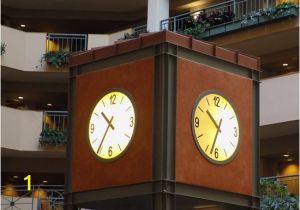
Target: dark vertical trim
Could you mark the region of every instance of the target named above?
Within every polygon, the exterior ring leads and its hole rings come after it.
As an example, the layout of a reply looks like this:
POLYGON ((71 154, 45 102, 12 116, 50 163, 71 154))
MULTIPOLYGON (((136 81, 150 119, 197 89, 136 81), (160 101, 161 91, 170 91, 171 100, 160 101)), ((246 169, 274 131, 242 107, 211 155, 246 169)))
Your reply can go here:
POLYGON ((73 153, 73 128, 74 124, 73 124, 75 116, 75 102, 76 80, 76 75, 79 67, 75 67, 70 69, 69 77, 68 98, 68 137, 66 155, 67 160, 67 164, 65 176, 65 196, 64 209, 68 210, 72 210, 76 208, 72 205, 73 200, 72 197, 72 165, 73 157, 72 159, 73 153))
POLYGON ((253 167, 253 176, 252 174, 253 180, 253 195, 254 197, 259 196, 259 147, 259 81, 253 81, 253 92, 252 99, 253 103, 252 107, 253 107, 252 113, 253 119, 252 124, 253 128, 252 133, 252 148, 253 154, 252 158, 253 164, 252 169, 253 167))
POLYGON ((160 193, 158 193, 153 196, 153 206, 158 210, 175 210, 175 197, 173 194, 175 189, 175 184, 171 185, 167 183, 167 180, 175 181, 175 137, 176 125, 175 126, 176 113, 176 55, 169 55, 169 50, 176 54, 177 50, 176 46, 165 43, 156 47, 155 65, 154 98, 154 121, 153 158, 153 180, 156 181, 163 180, 162 184, 158 186, 158 182, 154 182, 153 190, 160 193))

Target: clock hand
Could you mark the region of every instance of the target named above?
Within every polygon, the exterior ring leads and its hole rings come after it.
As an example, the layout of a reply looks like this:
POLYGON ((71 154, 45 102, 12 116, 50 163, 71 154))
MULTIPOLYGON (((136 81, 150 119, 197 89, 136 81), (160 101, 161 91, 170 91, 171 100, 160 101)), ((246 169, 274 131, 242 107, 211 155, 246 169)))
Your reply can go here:
POLYGON ((219 130, 221 133, 220 128, 222 121, 222 120, 221 118, 218 127, 217 125, 218 130, 215 135, 215 136, 212 147, 210 151, 210 153, 211 155, 214 149, 217 137, 219 133, 219 130))
POLYGON ((111 119, 111 120, 108 121, 108 125, 104 134, 101 141, 99 146, 97 150, 97 153, 99 153, 99 151, 103 143, 109 129, 112 125, 111 122, 112 124, 113 117, 113 115, 111 119))
POLYGON ((219 133, 220 131, 221 133, 220 126, 218 126, 216 122, 209 111, 207 110, 206 112, 216 127, 219 133))
POLYGON ((114 126, 112 125, 111 120, 110 122, 106 115, 102 112, 101 113, 101 114, 107 122, 110 127, 114 130, 114 126))

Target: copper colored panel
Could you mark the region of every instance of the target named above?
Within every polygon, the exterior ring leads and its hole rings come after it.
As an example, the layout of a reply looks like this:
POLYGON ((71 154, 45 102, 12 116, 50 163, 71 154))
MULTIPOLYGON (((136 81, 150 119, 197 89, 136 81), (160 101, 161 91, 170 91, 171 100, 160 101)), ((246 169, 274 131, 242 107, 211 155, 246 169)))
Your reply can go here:
POLYGON ((93 189, 97 189, 114 186, 118 186, 149 181, 152 179, 152 150, 153 128, 153 98, 154 92, 153 88, 154 80, 154 58, 148 58, 121 65, 107 69, 95 71, 76 77, 76 90, 75 94, 76 98, 74 113, 74 133, 73 145, 74 151, 72 155, 72 191, 76 192, 93 189), (88 138, 88 122, 94 106, 105 92, 115 88, 123 89, 130 93, 134 102, 136 111, 136 126, 134 135, 132 141, 127 150, 120 158, 111 162, 104 162, 97 158, 90 148, 88 138))
POLYGON ((155 33, 150 33, 147 35, 145 34, 141 35, 142 43, 143 47, 152 46, 150 45, 158 44, 164 42, 168 42, 187 48, 191 48, 191 43, 192 37, 190 36, 180 34, 168 31, 163 31, 155 33))
POLYGON ((251 141, 252 135, 252 81, 248 79, 238 76, 200 64, 190 61, 178 58, 177 66, 178 70, 177 77, 177 97, 176 140, 176 180, 179 182, 206 187, 227 191, 245 194, 252 195, 252 145, 251 141), (237 116, 239 117, 240 133, 240 146, 237 154, 231 162, 224 165, 217 165, 210 162, 202 156, 193 139, 191 123, 192 110, 198 96, 205 91, 211 89, 217 90, 222 93, 230 99, 235 108, 237 116))
POLYGON ((93 51, 91 50, 87 51, 86 51, 82 53, 75 53, 71 56, 70 57, 70 66, 74 66, 86 63, 93 61, 93 51))
POLYGON ((228 62, 237 63, 237 51, 235 51, 228 49, 222 48, 217 46, 216 49, 216 54, 215 54, 217 58, 228 61, 228 62))
POLYGON ((116 56, 116 45, 112 45, 103 47, 92 48, 94 57, 94 60, 98 60, 114 56, 115 54, 116 56))
POLYGON ((251 69, 260 70, 260 58, 244 54, 240 53, 238 55, 238 64, 241 66, 243 66, 251 69))
POLYGON ((136 50, 140 48, 141 46, 141 39, 139 38, 135 38, 137 39, 132 39, 124 41, 117 43, 117 53, 120 54, 136 50))
POLYGON ((199 40, 193 39, 192 42, 192 50, 194 50, 202 53, 208 55, 214 56, 215 54, 215 44, 207 42, 204 42, 199 40))

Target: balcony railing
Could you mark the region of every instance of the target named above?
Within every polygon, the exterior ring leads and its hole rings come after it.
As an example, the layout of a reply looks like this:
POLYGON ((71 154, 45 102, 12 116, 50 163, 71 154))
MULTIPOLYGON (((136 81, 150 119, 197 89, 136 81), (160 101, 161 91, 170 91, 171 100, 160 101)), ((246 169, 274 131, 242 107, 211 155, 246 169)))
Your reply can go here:
POLYGON ((47 52, 52 51, 62 51, 71 52, 86 51, 87 49, 87 34, 62 34, 52 33, 48 33, 47 36, 47 44, 46 49, 47 47, 47 52))
POLYGON ((67 129, 68 112, 66 111, 45 111, 43 114, 43 130, 51 130, 66 131, 67 129))
POLYGON ((281 176, 267 177, 261 178, 261 180, 265 180, 276 181, 285 186, 286 186, 288 191, 293 194, 299 196, 299 174, 296 174, 294 175, 281 176))
POLYGON ((21 210, 63 210, 64 199, 63 195, 64 189, 64 185, 31 185, 31 189, 29 192, 27 189, 27 185, 20 185, 16 186, 11 185, 1 186, 1 209, 6 210, 20 209, 21 210))
POLYGON ((66 111, 45 111, 43 114, 43 122, 42 131, 40 135, 39 141, 41 145, 54 145, 56 146, 61 145, 65 145, 67 141, 67 130, 68 112, 66 111))
POLYGON ((192 18, 197 18, 200 16, 205 14, 206 17, 215 17, 218 19, 217 15, 226 16, 225 21, 227 23, 236 21, 242 19, 245 14, 262 9, 268 8, 276 5, 276 0, 233 0, 227 1, 222 3, 213 5, 200 10, 195 11, 186 13, 169 18, 161 21, 161 30, 168 30, 176 32, 181 32, 185 30, 188 26, 187 22, 192 18))

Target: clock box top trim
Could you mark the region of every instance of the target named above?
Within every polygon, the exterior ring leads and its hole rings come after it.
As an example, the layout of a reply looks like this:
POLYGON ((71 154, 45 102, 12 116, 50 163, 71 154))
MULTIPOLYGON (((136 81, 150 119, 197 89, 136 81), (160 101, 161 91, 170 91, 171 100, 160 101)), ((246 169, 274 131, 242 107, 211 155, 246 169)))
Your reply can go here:
POLYGON ((87 51, 78 53, 72 53, 70 60, 70 65, 71 67, 89 63, 103 59, 115 56, 140 49, 147 47, 152 46, 166 42, 185 48, 187 48, 200 53, 215 57, 218 59, 224 60, 238 65, 244 67, 254 70, 260 71, 260 58, 250 55, 245 54, 237 51, 216 46, 216 44, 195 39, 190 36, 172 32, 165 30, 164 31, 149 33, 144 33, 140 34, 138 38, 133 38, 133 39, 117 41, 114 45, 93 48, 87 51))

